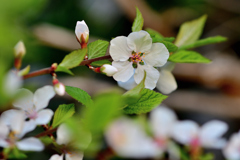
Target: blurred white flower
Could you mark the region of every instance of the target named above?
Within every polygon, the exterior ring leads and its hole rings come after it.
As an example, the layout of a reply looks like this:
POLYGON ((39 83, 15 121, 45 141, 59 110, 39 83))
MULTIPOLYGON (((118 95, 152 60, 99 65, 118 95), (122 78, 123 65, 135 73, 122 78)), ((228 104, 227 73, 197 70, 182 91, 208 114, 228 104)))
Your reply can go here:
POLYGON ((84 44, 88 43, 89 37, 89 30, 87 25, 84 20, 82 21, 77 21, 75 29, 75 32, 77 39, 79 42, 81 44, 86 43, 84 44))
POLYGON ((174 70, 175 64, 176 63, 171 62, 167 62, 163 67, 159 67, 158 69, 160 73, 160 76, 157 82, 157 85, 156 86, 159 91, 164 94, 169 94, 173 91, 176 90, 177 86, 177 84, 173 74, 172 73, 173 68, 174 70))
POLYGON ((71 132, 65 124, 62 124, 58 127, 57 132, 57 141, 56 139, 57 144, 62 145, 66 148, 61 156, 56 154, 52 156, 51 156, 49 160, 63 160, 64 154, 66 160, 82 160, 83 158, 83 153, 81 152, 75 152, 67 150, 67 148, 71 148, 71 146, 75 145, 72 143, 74 143, 72 139, 72 134, 71 132))
POLYGON ((0 118, 0 146, 6 148, 16 147, 20 150, 29 151, 41 151, 45 148, 41 141, 36 138, 33 137, 27 138, 20 140, 26 133, 32 131, 35 127, 35 125, 31 122, 26 122, 24 121, 25 117, 24 111, 11 109, 4 112, 2 114, 0 118))
POLYGON ((169 53, 166 47, 161 43, 153 43, 152 45, 152 40, 149 34, 145 31, 140 31, 138 32, 133 32, 128 35, 128 37, 122 36, 117 37, 110 41, 110 48, 109 52, 113 60, 112 65, 117 68, 118 72, 113 75, 113 78, 118 81, 127 82, 134 74, 134 79, 137 84, 141 82, 144 76, 144 70, 146 73, 145 88, 152 89, 156 87, 156 84, 159 78, 159 74, 158 70, 153 67, 160 67, 164 65, 169 57, 169 53))
POLYGON ((161 155, 161 150, 159 150, 157 145, 151 138, 147 136, 144 130, 140 124, 136 123, 134 123, 131 119, 125 118, 121 118, 111 123, 107 130, 105 134, 106 139, 108 143, 119 156, 131 158, 144 158, 155 157, 161 155))
POLYGON ((185 145, 187 145, 193 148, 203 147, 210 148, 214 148, 219 149, 224 147, 226 143, 226 139, 221 138, 222 135, 227 131, 228 127, 226 123, 221 121, 215 120, 210 121, 206 123, 201 127, 199 127, 199 125, 193 121, 187 120, 183 121, 180 121, 175 124, 172 134, 174 139, 181 143, 185 145))
POLYGON ((232 135, 227 145, 223 150, 224 155, 227 159, 232 160, 239 160, 240 158, 240 130, 239 132, 232 135))
POLYGON ((15 45, 14 50, 14 54, 15 58, 21 58, 26 54, 26 50, 23 42, 21 41, 20 41, 15 45))
POLYGON ((100 71, 108 76, 113 76, 118 70, 114 67, 113 66, 108 64, 105 64, 101 66, 100 71))
POLYGON ((52 86, 45 86, 43 87, 38 89, 34 94, 30 91, 26 89, 19 89, 19 91, 22 95, 22 96, 13 102, 13 106, 20 109, 24 110, 25 112, 26 117, 28 118, 36 124, 34 125, 42 125, 46 124, 50 121, 53 114, 53 111, 49 109, 42 109, 47 107, 50 100, 55 94, 55 92, 52 86))

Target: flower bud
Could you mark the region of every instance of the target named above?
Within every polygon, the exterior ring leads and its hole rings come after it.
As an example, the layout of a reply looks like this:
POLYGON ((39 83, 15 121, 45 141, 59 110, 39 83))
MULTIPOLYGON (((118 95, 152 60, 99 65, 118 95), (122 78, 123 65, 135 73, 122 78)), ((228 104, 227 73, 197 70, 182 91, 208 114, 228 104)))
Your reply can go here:
POLYGON ((118 71, 117 68, 113 67, 114 66, 107 64, 103 64, 105 65, 102 65, 100 69, 101 73, 103 73, 107 75, 108 76, 112 76, 118 71))
POLYGON ((83 45, 85 48, 87 43, 88 43, 89 37, 89 31, 88 27, 85 22, 84 20, 82 21, 77 21, 77 23, 75 29, 75 33, 78 41, 81 45, 83 49, 83 45))
POLYGON ((15 45, 14 50, 14 54, 15 58, 21 58, 25 55, 26 51, 24 44, 22 41, 20 41, 15 45))
POLYGON ((53 79, 52 83, 53 82, 55 92, 59 95, 62 96, 65 94, 65 86, 61 83, 57 80, 59 79, 53 79))

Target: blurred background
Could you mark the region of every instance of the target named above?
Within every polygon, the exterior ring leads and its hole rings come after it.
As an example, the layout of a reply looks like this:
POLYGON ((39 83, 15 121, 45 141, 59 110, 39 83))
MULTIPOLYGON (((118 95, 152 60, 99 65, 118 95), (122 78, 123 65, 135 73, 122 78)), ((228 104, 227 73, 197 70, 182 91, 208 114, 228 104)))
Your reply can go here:
MULTIPOLYGON (((65 55, 74 50, 80 48, 74 34, 75 26, 77 21, 85 20, 90 30, 90 42, 100 39, 109 41, 114 37, 122 35, 127 36, 131 31, 132 23, 135 17, 135 5, 139 8, 142 13, 144 20, 144 28, 151 28, 159 32, 166 37, 175 36, 178 32, 180 26, 183 22, 195 19, 207 13, 208 17, 202 38, 219 35, 227 37, 229 41, 219 44, 206 46, 195 49, 213 61, 211 64, 177 64, 173 72, 177 80, 178 85, 178 89, 169 95, 169 98, 163 102, 176 111, 180 119, 192 119, 202 124, 212 119, 218 119, 226 121, 229 125, 230 129, 226 137, 229 138, 230 133, 239 131, 240 125, 240 62, 239 58, 240 54, 240 0, 167 0, 70 0, 25 0, 21 1, 17 0, 0 0, 0 75, 2 78, 6 71, 12 68, 13 60, 13 48, 19 40, 23 40, 27 49, 27 53, 23 61, 23 68, 30 63, 32 71, 48 67, 55 62, 60 63, 65 55)), ((74 77, 64 74, 59 74, 59 80, 66 85, 78 87, 86 91, 91 95, 104 90, 118 87, 116 83, 113 79, 100 74, 94 73, 83 66, 73 69, 74 77)), ((51 84, 51 76, 46 75, 35 78, 27 79, 24 83, 24 87, 35 89, 47 84, 51 84)), ((60 104, 73 101, 71 98, 66 96, 65 99, 56 98, 50 104, 51 108, 56 108, 60 104)), ((216 160, 223 159, 220 151, 210 150, 217 153, 216 160)), ((37 159, 37 154, 33 153, 29 159, 37 159)), ((45 159, 50 156, 46 155, 45 159)))

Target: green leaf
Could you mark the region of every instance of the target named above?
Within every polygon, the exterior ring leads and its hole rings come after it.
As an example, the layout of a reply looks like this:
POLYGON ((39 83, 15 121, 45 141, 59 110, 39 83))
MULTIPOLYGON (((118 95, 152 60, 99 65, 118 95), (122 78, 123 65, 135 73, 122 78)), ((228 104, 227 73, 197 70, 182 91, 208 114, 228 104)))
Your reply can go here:
POLYGON ((64 72, 70 74, 70 75, 74 75, 70 70, 65 67, 58 65, 57 70, 56 68, 55 72, 64 72))
POLYGON ((142 30, 143 25, 144 21, 144 20, 141 13, 137 7, 136 8, 136 16, 133 23, 132 28, 132 32, 137 32, 141 30, 142 30))
POLYGON ((72 97, 81 103, 86 106, 92 105, 93 102, 90 95, 85 91, 81 89, 76 87, 66 86, 65 87, 65 91, 72 97))
POLYGON ((109 43, 108 41, 98 40, 96 41, 95 41, 89 44, 87 48, 88 48, 88 59, 91 59, 103 56, 105 55, 108 48, 109 43))
POLYGON ((60 105, 55 112, 52 125, 53 128, 57 127, 57 126, 65 121, 69 118, 73 116, 72 115, 75 113, 75 109, 74 104, 62 104, 64 105, 60 105))
POLYGON ((14 147, 10 152, 9 154, 8 152, 8 159, 23 159, 27 158, 27 155, 20 151, 19 151, 17 147, 14 147))
MULTIPOLYGON (((160 33, 152 29, 148 28, 146 30, 150 35, 152 39, 154 38, 158 39, 159 38, 164 38, 160 33)), ((154 44, 154 41, 153 42, 154 44)))
POLYGON ((172 62, 179 63, 208 63, 212 61, 207 58, 201 55, 201 54, 194 51, 190 51, 182 50, 180 51, 175 53, 170 56, 168 60, 172 62))
POLYGON ((206 20, 207 16, 205 15, 203 15, 203 16, 195 20, 183 23, 180 28, 180 30, 176 38, 175 44, 178 46, 187 45, 192 43, 198 40, 202 33, 206 20))
POLYGON ((214 155, 212 153, 208 153, 204 155, 203 155, 198 159, 202 160, 213 160, 214 159, 214 155))
POLYGON ((122 98, 121 94, 113 92, 107 92, 109 93, 104 93, 98 96, 94 99, 94 104, 93 104, 89 107, 85 108, 85 110, 82 115, 84 122, 90 131, 95 132, 102 132, 106 125, 121 112, 120 108, 122 105, 122 98))
POLYGON ((45 146, 50 145, 52 142, 53 144, 53 141, 50 137, 46 136, 44 137, 40 137, 39 140, 41 140, 42 144, 43 142, 45 146))
POLYGON ((105 64, 110 64, 112 63, 108 60, 99 60, 101 61, 96 61, 90 64, 93 66, 101 66, 105 64))
POLYGON ((174 52, 179 49, 178 48, 178 47, 171 42, 166 41, 162 40, 164 41, 158 41, 159 43, 163 43, 165 45, 169 52, 174 52))
POLYGON ((59 65, 68 69, 70 69, 78 66, 82 61, 87 53, 87 48, 82 49, 76 50, 65 56, 61 63, 59 65))
POLYGON ((143 89, 141 92, 141 96, 139 100, 134 104, 132 104, 123 109, 126 114, 139 114, 146 113, 150 111, 159 105, 163 100, 167 98, 168 97, 152 90, 147 89, 143 89))
POLYGON ((226 37, 218 36, 214 36, 216 37, 211 37, 199 40, 193 43, 186 45, 181 45, 183 46, 179 47, 179 50, 184 50, 198 47, 210 44, 218 43, 226 41, 227 39, 226 37))

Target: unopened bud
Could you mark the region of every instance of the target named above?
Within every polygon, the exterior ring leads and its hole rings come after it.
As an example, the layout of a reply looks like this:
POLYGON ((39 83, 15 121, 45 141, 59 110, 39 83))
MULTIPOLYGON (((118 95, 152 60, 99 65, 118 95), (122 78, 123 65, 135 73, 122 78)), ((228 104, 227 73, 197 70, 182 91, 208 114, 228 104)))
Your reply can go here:
POLYGON ((30 70, 30 65, 28 65, 28 66, 18 72, 18 76, 23 76, 28 74, 30 70))
POLYGON ((65 93, 65 86, 56 79, 53 79, 52 83, 53 82, 54 89, 57 94, 61 96, 63 96, 65 93))
POLYGON ((77 39, 81 45, 83 49, 84 48, 88 45, 87 44, 89 39, 89 31, 88 27, 85 22, 84 20, 82 21, 77 21, 76 27, 75 28, 75 32, 77 39))
POLYGON ((114 66, 107 64, 105 64, 101 66, 100 71, 108 76, 112 76, 118 71, 117 68, 113 67, 114 66))
POLYGON ((20 41, 15 45, 14 50, 14 54, 15 58, 21 58, 26 54, 26 50, 23 42, 21 41, 20 41))

